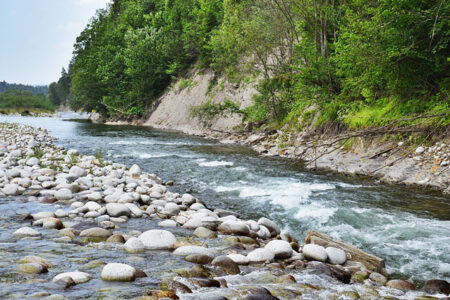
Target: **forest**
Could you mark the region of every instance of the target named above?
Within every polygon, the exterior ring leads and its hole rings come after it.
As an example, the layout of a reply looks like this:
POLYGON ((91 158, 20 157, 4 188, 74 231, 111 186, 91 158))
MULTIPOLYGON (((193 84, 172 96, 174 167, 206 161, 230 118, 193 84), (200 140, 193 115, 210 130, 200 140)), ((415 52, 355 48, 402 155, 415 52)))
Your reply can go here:
POLYGON ((37 86, 27 85, 21 84, 9 83, 5 81, 0 81, 0 93, 13 89, 17 89, 25 91, 29 91, 33 93, 34 95, 41 94, 47 95, 48 93, 48 86, 44 85, 37 86))
POLYGON ((0 94, 0 107, 1 113, 12 112, 21 112, 24 110, 26 110, 54 111, 54 108, 52 104, 44 94, 40 94, 34 95, 31 91, 15 89, 11 89, 4 92, 0 94))
POLYGON ((145 115, 150 104, 178 78, 188 76, 191 68, 212 69, 217 76, 223 76, 237 85, 243 85, 252 80, 256 80, 259 93, 253 98, 253 105, 240 111, 238 102, 212 108, 207 106, 198 108, 199 114, 231 109, 242 114, 244 121, 265 123, 278 128, 283 126, 299 129, 310 121, 312 115, 318 113, 317 125, 339 124, 350 129, 382 125, 398 119, 424 115, 438 116, 432 120, 446 126, 450 121, 450 46, 450 5, 449 1, 413 0, 240 0, 114 0, 107 8, 100 10, 76 40, 73 58, 69 65, 70 83, 70 104, 74 109, 94 110, 106 116, 125 119, 145 115))

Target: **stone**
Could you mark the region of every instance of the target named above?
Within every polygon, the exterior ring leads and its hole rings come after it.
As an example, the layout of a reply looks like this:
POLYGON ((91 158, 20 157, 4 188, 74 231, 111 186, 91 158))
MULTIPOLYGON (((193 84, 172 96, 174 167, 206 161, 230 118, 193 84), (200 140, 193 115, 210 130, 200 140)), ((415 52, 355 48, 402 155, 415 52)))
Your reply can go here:
POLYGON ((159 221, 158 226, 165 227, 176 227, 177 225, 177 223, 175 221, 171 220, 165 220, 160 222, 159 221))
POLYGON ((59 209, 54 212, 55 216, 55 217, 59 218, 63 218, 68 216, 68 212, 67 212, 62 209, 59 209))
POLYGON ((140 167, 136 164, 135 164, 131 166, 129 170, 130 175, 134 176, 138 176, 141 175, 142 171, 140 167))
POLYGON ((101 279, 107 281, 134 281, 134 280, 136 276, 136 269, 126 264, 118 263, 109 263, 103 267, 101 274, 101 279))
POLYGON ((19 267, 19 268, 22 272, 30 274, 39 274, 48 272, 47 268, 41 264, 35 262, 31 263, 20 264, 19 267))
POLYGON ((110 236, 106 241, 106 242, 115 243, 119 243, 123 244, 125 243, 125 239, 122 235, 118 234, 114 234, 110 236))
POLYGON ((26 164, 29 166, 34 166, 39 165, 40 161, 39 159, 35 157, 31 157, 31 158, 27 160, 26 164))
POLYGON ((69 174, 78 177, 83 177, 87 175, 87 173, 86 169, 82 168, 78 166, 72 166, 70 169, 69 174))
POLYGON ((176 249, 173 253, 175 255, 185 256, 190 255, 196 254, 199 255, 207 255, 213 257, 215 253, 214 251, 205 247, 199 246, 195 246, 189 245, 191 246, 182 246, 176 249))
POLYGON ((32 215, 33 219, 35 220, 39 220, 49 218, 54 218, 55 216, 56 215, 52 212, 44 211, 46 212, 40 212, 33 214, 32 215))
POLYGON ((192 290, 184 284, 178 281, 173 280, 168 283, 168 289, 173 291, 177 294, 181 294, 192 293, 192 290))
POLYGON ((416 154, 420 154, 424 152, 425 150, 425 148, 421 146, 420 146, 416 148, 415 152, 416 154))
POLYGON ((337 265, 341 265, 345 263, 347 259, 345 251, 344 251, 341 249, 334 247, 327 247, 325 250, 327 254, 329 262, 332 264, 337 265))
POLYGON ((204 254, 192 254, 185 256, 185 258, 186 261, 202 265, 206 264, 210 264, 212 262, 213 258, 212 256, 204 254))
POLYGON ((93 192, 95 193, 88 194, 87 199, 91 201, 98 201, 102 200, 102 196, 100 192, 93 192))
POLYGON ((432 280, 427 280, 424 285, 423 290, 428 293, 440 293, 448 295, 450 294, 450 283, 444 280, 434 279, 430 279, 432 280))
POLYGON ((172 202, 168 202, 164 207, 164 212, 170 215, 177 215, 180 211, 180 209, 178 205, 172 202))
POLYGON ((302 252, 306 259, 324 262, 326 261, 328 257, 325 248, 319 245, 311 244, 307 244, 303 246, 302 252))
POLYGON ((269 229, 266 229, 268 228, 262 225, 258 226, 260 227, 259 231, 257 233, 258 237, 262 239, 269 239, 271 237, 271 233, 270 233, 269 229))
POLYGON ((413 284, 407 281, 403 280, 391 280, 386 283, 386 286, 392 288, 404 291, 415 290, 415 288, 413 284))
POLYGON ((145 249, 144 245, 141 240, 135 237, 132 237, 128 239, 124 245, 124 250, 129 253, 139 253, 144 251, 145 249))
POLYGON ((193 235, 199 238, 217 238, 217 233, 205 227, 197 227, 193 233, 193 235))
POLYGON ((248 258, 249 262, 255 263, 262 262, 271 261, 275 258, 275 254, 271 251, 267 249, 263 248, 259 248, 252 251, 247 255, 247 260, 248 258))
POLYGON ((92 276, 90 274, 83 272, 77 271, 73 271, 75 272, 71 272, 61 273, 55 276, 52 281, 55 283, 58 281, 68 277, 72 279, 75 283, 76 284, 81 284, 87 282, 92 279, 92 276))
POLYGON ((249 233, 249 228, 247 224, 243 221, 236 221, 231 220, 223 222, 219 225, 218 230, 221 232, 228 234, 244 235, 248 235, 249 233))
MULTIPOLYGON (((199 287, 213 287, 220 288, 220 283, 219 281, 214 279, 200 278, 190 278, 188 281, 193 284, 199 287)), ((209 298, 207 299, 212 299, 210 298, 209 298)))
POLYGON ((226 255, 236 263, 239 265, 248 265, 249 263, 249 259, 245 256, 241 254, 232 253, 230 254, 226 255))
POLYGON ((19 260, 19 263, 23 264, 26 263, 38 263, 42 265, 48 269, 49 268, 53 267, 53 265, 51 263, 44 259, 38 256, 27 256, 19 260))
POLYGON ((101 209, 102 207, 101 205, 93 201, 89 201, 83 206, 85 207, 90 211, 97 211, 101 209))
POLYGON ((148 230, 141 234, 139 237, 146 249, 168 249, 177 241, 175 236, 170 232, 165 230, 148 230))
POLYGON ((66 236, 72 239, 72 240, 76 238, 75 233, 74 234, 73 229, 69 228, 64 228, 59 231, 60 236, 66 236))
POLYGON ((24 227, 20 228, 13 233, 13 236, 22 238, 23 237, 38 237, 42 234, 41 233, 29 227, 24 227))
POLYGON ((276 236, 276 235, 280 234, 280 229, 276 223, 264 217, 263 217, 258 220, 258 224, 261 225, 265 226, 270 232, 272 236, 276 236))
POLYGON ((63 188, 57 191, 56 190, 54 197, 59 200, 69 200, 73 198, 73 196, 72 191, 66 188, 63 188))
POLYGON ((112 217, 129 216, 131 215, 131 211, 130 210, 125 204, 115 203, 110 203, 106 204, 106 210, 109 216, 110 215, 112 217))
POLYGON ((19 187, 17 184, 6 184, 2 191, 6 196, 16 196, 20 194, 19 187))
POLYGON ((228 257, 229 256, 222 255, 215 258, 214 259, 211 263, 214 266, 220 267, 226 273, 230 275, 240 274, 240 270, 238 264, 228 257))
POLYGON ((358 282, 362 283, 363 281, 369 277, 369 276, 368 272, 364 271, 358 271, 352 274, 352 279, 354 282, 358 282))
POLYGON ((273 252, 275 256, 275 258, 283 258, 281 259, 289 258, 291 257, 293 252, 291 246, 288 241, 280 240, 272 240, 264 247, 267 249, 273 252))
POLYGON ((64 228, 64 226, 62 222, 59 219, 55 218, 45 218, 47 219, 43 219, 43 225, 42 223, 43 228, 52 229, 60 229, 64 228))
POLYGON ((381 274, 376 272, 372 272, 369 276, 369 280, 370 279, 380 285, 384 286, 386 284, 387 280, 387 278, 383 275, 381 274))
POLYGON ((125 204, 131 212, 131 216, 134 217, 139 218, 143 216, 143 211, 138 208, 135 204, 131 203, 125 203, 125 204))
POLYGON ((100 241, 105 240, 113 234, 108 230, 102 228, 96 227, 93 228, 91 228, 81 231, 80 233, 80 237, 84 237, 90 239, 94 241, 100 241))

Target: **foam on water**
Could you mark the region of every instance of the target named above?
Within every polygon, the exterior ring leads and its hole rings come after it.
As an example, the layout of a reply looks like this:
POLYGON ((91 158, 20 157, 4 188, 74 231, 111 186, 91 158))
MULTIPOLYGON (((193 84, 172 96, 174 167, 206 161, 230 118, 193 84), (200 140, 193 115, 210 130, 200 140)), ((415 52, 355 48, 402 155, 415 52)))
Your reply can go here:
POLYGON ((211 167, 228 166, 233 166, 234 164, 233 162, 223 161, 199 161, 198 164, 199 166, 206 167, 211 167))
POLYGON ((109 145, 136 145, 136 142, 132 141, 122 140, 120 141, 110 142, 109 145))

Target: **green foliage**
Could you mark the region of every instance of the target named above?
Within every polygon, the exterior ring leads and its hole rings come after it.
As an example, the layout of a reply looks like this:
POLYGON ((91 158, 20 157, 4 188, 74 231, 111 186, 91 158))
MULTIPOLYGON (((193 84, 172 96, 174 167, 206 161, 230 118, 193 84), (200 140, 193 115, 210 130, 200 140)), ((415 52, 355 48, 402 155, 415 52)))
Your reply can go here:
POLYGON ((40 85, 36 86, 20 84, 8 83, 5 81, 0 81, 0 93, 4 92, 9 90, 16 89, 24 91, 29 91, 33 93, 33 95, 43 94, 46 95, 48 94, 48 86, 44 85, 40 85))
POLYGON ((41 158, 45 153, 41 148, 40 146, 35 146, 32 148, 33 152, 33 156, 39 158, 41 158))
POLYGON ((221 117, 226 117, 236 113, 243 115, 246 113, 240 109, 240 105, 226 98, 222 103, 216 104, 211 102, 213 101, 208 101, 203 104, 198 106, 194 106, 190 107, 190 113, 191 117, 196 118, 200 120, 203 126, 209 127, 214 120, 221 117))
POLYGON ((90 23, 77 39, 75 46, 74 57, 70 67, 71 72, 73 100, 70 105, 76 109, 93 110, 110 117, 126 118, 144 115, 148 105, 161 94, 170 83, 181 75, 198 59, 206 65, 209 61, 209 51, 205 46, 209 41, 212 30, 221 23, 223 15, 222 1, 192 0, 116 0, 107 9, 99 10, 90 23))
POLYGON ((71 81, 70 76, 63 67, 61 74, 61 76, 57 82, 54 82, 49 85, 49 89, 48 92, 49 99, 53 105, 57 106, 63 104, 65 104, 69 98, 70 94, 71 81))
POLYGON ((13 89, 0 93, 0 109, 38 109, 46 111, 53 111, 54 109, 53 105, 50 102, 43 94, 34 95, 29 91, 24 91, 16 89, 13 89))

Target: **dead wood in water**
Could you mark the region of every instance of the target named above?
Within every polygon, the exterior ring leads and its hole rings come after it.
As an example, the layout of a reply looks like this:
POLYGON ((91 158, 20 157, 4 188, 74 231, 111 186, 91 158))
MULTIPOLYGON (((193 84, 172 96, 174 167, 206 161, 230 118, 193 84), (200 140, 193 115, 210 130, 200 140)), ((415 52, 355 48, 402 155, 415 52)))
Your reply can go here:
POLYGON ((367 253, 341 240, 332 239, 331 237, 325 234, 315 231, 308 231, 305 238, 305 244, 310 243, 320 245, 324 247, 334 247, 339 248, 343 250, 351 256, 350 260, 359 262, 363 264, 369 271, 381 273, 383 268, 385 267, 385 260, 383 259, 367 253))

